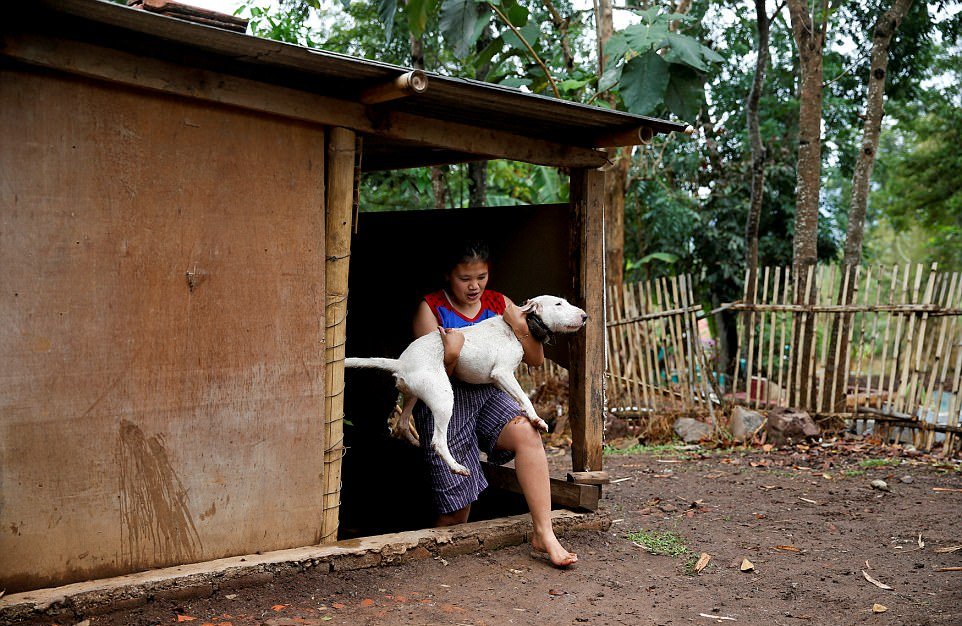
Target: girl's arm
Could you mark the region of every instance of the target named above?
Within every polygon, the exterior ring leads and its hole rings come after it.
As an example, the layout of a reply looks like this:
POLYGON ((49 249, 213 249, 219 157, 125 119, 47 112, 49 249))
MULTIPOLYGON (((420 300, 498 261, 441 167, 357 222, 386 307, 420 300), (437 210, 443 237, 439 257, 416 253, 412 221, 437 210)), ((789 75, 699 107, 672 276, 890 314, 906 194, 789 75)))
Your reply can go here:
POLYGON ((426 301, 422 300, 415 315, 413 326, 413 331, 416 338, 420 337, 435 331, 440 333, 444 350, 444 364, 446 371, 449 376, 454 372, 464 341, 464 336, 460 331, 453 329, 445 330, 438 325, 437 320, 426 301))
POLYGON ((543 345, 531 336, 527 324, 526 315, 505 295, 506 307, 503 318, 509 325, 520 342, 524 351, 523 362, 530 366, 543 366, 545 359, 543 345))

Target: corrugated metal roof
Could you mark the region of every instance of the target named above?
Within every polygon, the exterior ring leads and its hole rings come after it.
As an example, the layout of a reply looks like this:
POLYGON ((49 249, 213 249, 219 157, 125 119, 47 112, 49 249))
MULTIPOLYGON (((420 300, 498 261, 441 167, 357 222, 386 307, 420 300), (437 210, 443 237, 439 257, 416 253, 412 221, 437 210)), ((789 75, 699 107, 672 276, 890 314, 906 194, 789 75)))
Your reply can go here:
MULTIPOLYGON (((139 54, 241 76, 277 85, 354 101, 368 88, 388 82, 411 70, 407 68, 274 41, 172 18, 99 0, 43 0, 20 3, 13 11, 30 20, 43 20, 45 30, 52 29, 59 35, 139 54)), ((428 73, 429 87, 425 92, 377 106, 426 118, 497 130, 569 146, 595 147, 600 137, 647 127, 658 134, 683 130, 686 125, 528 93, 509 87, 428 73)), ((476 160, 479 155, 401 143, 376 136, 365 138, 365 162, 378 168, 476 160)), ((622 144, 638 143, 623 139, 622 144)))

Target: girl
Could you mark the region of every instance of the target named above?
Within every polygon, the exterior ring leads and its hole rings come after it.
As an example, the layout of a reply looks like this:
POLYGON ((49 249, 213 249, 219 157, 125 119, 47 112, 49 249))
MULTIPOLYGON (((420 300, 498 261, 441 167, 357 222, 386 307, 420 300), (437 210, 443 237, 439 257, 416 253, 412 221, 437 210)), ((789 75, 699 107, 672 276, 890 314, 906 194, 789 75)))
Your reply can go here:
MULTIPOLYGON (((439 513, 436 526, 447 526, 466 522, 473 502, 487 485, 480 463, 479 450, 485 451, 490 462, 502 464, 514 458, 516 472, 531 514, 534 530, 531 543, 535 550, 546 555, 555 566, 564 567, 577 561, 577 555, 565 549, 554 534, 550 518, 550 486, 546 456, 539 433, 524 415, 516 402, 493 385, 471 385, 453 379, 454 410, 448 429, 448 442, 452 455, 471 470, 471 476, 455 475, 432 449, 433 419, 425 404, 409 399, 405 404, 399 425, 402 432, 408 430, 412 406, 426 460, 429 464, 434 500, 439 513)), ((457 330, 500 314, 511 327, 524 348, 524 363, 537 366, 544 362, 543 346, 529 336, 525 315, 508 298, 497 292, 486 289, 489 275, 487 246, 479 241, 464 246, 449 262, 446 276, 447 288, 424 296, 415 315, 413 327, 416 338, 437 330, 441 335, 445 351, 444 363, 450 375, 453 370, 465 338, 457 330)))

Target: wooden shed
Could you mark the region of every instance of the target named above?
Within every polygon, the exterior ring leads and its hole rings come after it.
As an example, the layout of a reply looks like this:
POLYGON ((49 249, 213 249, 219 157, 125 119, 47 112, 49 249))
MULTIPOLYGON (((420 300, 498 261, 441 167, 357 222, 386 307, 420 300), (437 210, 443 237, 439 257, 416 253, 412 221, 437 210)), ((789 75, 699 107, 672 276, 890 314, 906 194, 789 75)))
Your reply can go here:
MULTIPOLYGON (((228 556, 337 541, 342 474, 345 335, 351 329, 359 352, 387 353, 406 342, 407 325, 370 331, 364 301, 383 287, 369 277, 385 260, 424 262, 399 240, 421 246, 440 229, 474 222, 477 210, 357 216, 356 189, 363 172, 486 159, 509 159, 566 168, 571 178, 569 204, 489 210, 488 234, 508 265, 531 268, 520 276, 504 276, 518 298, 549 291, 567 295, 591 314, 589 325, 557 357, 569 363, 573 469, 601 469, 604 378, 603 231, 604 148, 635 144, 652 133, 681 130, 679 125, 448 77, 410 75, 408 69, 266 40, 98 0, 39 0, 11 5, 0 31, 0 585, 7 593, 228 556)), ((424 275, 414 271, 392 288, 416 294, 424 275)))

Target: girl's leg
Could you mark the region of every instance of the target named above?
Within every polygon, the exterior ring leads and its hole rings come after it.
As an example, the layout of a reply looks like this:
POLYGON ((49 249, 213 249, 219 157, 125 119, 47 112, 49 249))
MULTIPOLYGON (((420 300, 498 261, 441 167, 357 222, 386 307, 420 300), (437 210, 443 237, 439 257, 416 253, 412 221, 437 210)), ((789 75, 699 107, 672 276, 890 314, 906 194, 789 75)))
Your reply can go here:
POLYGON ((467 522, 471 508, 470 504, 461 509, 445 514, 440 514, 437 519, 435 526, 438 527, 443 527, 461 524, 467 522))
POLYGON ((546 456, 540 435, 525 416, 519 416, 508 423, 502 430, 497 441, 497 448, 514 452, 516 473, 531 514, 534 530, 532 545, 536 550, 546 553, 554 565, 561 567, 569 565, 577 561, 577 555, 566 550, 560 543, 554 533, 550 516, 551 504, 549 474, 546 456))

